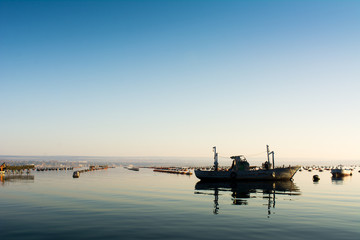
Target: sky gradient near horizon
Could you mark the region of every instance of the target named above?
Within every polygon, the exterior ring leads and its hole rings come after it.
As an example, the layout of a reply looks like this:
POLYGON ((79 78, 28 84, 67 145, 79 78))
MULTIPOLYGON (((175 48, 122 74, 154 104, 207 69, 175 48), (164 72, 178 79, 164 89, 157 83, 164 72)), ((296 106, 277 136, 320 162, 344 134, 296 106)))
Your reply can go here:
POLYGON ((0 1, 0 88, 2 99, 0 106, 0 155, 74 155, 97 156, 188 156, 198 157, 211 156, 212 147, 216 145, 221 155, 252 154, 264 151, 266 143, 281 157, 331 159, 360 159, 360 30, 360 1, 105 1, 0 1))

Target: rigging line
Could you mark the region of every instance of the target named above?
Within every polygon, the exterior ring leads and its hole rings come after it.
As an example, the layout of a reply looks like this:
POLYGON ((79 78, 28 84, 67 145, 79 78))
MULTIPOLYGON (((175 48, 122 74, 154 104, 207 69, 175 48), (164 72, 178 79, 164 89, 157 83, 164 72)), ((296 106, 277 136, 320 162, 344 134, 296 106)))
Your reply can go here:
MULTIPOLYGON (((265 153, 267 152, 265 151, 261 151, 263 152, 252 154, 246 155, 246 157, 252 157, 264 154, 265 153)), ((229 158, 231 157, 219 156, 217 157, 222 158, 229 158)))
POLYGON ((266 151, 264 151, 259 153, 248 155, 246 155, 251 157, 260 155, 266 153, 266 151))

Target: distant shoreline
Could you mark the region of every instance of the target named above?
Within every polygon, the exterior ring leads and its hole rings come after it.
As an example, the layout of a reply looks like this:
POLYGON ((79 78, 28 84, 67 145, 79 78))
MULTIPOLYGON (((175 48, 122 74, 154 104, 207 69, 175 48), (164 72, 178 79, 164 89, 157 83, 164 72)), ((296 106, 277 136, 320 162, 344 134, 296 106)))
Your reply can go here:
MULTIPOLYGON (((46 162, 57 162, 62 163, 71 162, 94 163, 106 163, 119 165, 124 164, 124 165, 131 164, 139 166, 170 166, 168 165, 177 166, 210 166, 213 164, 213 160, 211 156, 207 157, 155 157, 151 156, 147 157, 142 156, 138 157, 124 157, 88 156, 32 156, 10 155, 0 155, 0 161, 5 162, 31 162, 35 163, 46 162)), ((277 158, 275 161, 275 166, 290 165, 300 165, 304 166, 321 165, 337 165, 341 164, 346 165, 360 165, 360 160, 348 159, 350 160, 331 159, 327 160, 323 159, 305 159, 277 158)), ((251 165, 260 165, 265 161, 265 157, 259 157, 255 158, 247 158, 251 165)), ((226 158, 220 158, 218 163, 222 166, 228 166, 231 164, 231 160, 226 158)))

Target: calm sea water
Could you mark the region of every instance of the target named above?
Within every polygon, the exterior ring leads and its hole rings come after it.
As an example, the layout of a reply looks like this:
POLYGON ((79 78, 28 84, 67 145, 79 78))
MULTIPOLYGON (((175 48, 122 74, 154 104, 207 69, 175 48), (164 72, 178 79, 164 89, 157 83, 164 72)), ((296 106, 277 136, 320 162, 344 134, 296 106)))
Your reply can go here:
POLYGON ((270 239, 360 239, 360 173, 355 169, 353 176, 340 179, 332 179, 329 171, 297 172, 293 182, 277 183, 266 182, 246 183, 217 183, 211 184, 199 182, 196 177, 153 172, 152 169, 140 169, 139 173, 122 168, 83 173, 79 179, 72 179, 72 171, 56 172, 33 172, 34 179, 13 179, 0 182, 0 233, 1 239, 137 239, 270 239), (318 174, 321 179, 317 184, 312 181, 313 174, 318 174))

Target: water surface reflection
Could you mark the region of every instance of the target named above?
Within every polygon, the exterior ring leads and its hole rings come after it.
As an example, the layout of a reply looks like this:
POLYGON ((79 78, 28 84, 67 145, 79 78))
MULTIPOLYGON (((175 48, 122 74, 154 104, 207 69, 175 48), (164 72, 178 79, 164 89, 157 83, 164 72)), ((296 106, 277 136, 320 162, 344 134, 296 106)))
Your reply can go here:
POLYGON ((275 182, 269 181, 243 182, 232 182, 228 181, 216 182, 212 182, 198 181, 195 186, 195 194, 214 195, 214 205, 213 214, 219 214, 219 198, 220 192, 230 192, 231 195, 232 205, 248 205, 248 201, 251 201, 252 198, 261 198, 267 200, 268 212, 268 217, 271 213, 271 208, 275 208, 276 200, 276 195, 301 195, 300 190, 292 181, 279 181, 275 182))
POLYGON ((33 183, 34 181, 34 175, 29 175, 13 174, 15 175, 11 174, 7 175, 3 174, 4 175, 0 175, 0 179, 1 185, 4 185, 5 183, 12 182, 26 182, 33 183))
POLYGON ((337 185, 341 185, 350 180, 352 176, 341 176, 337 177, 333 176, 331 178, 333 184, 337 185))

